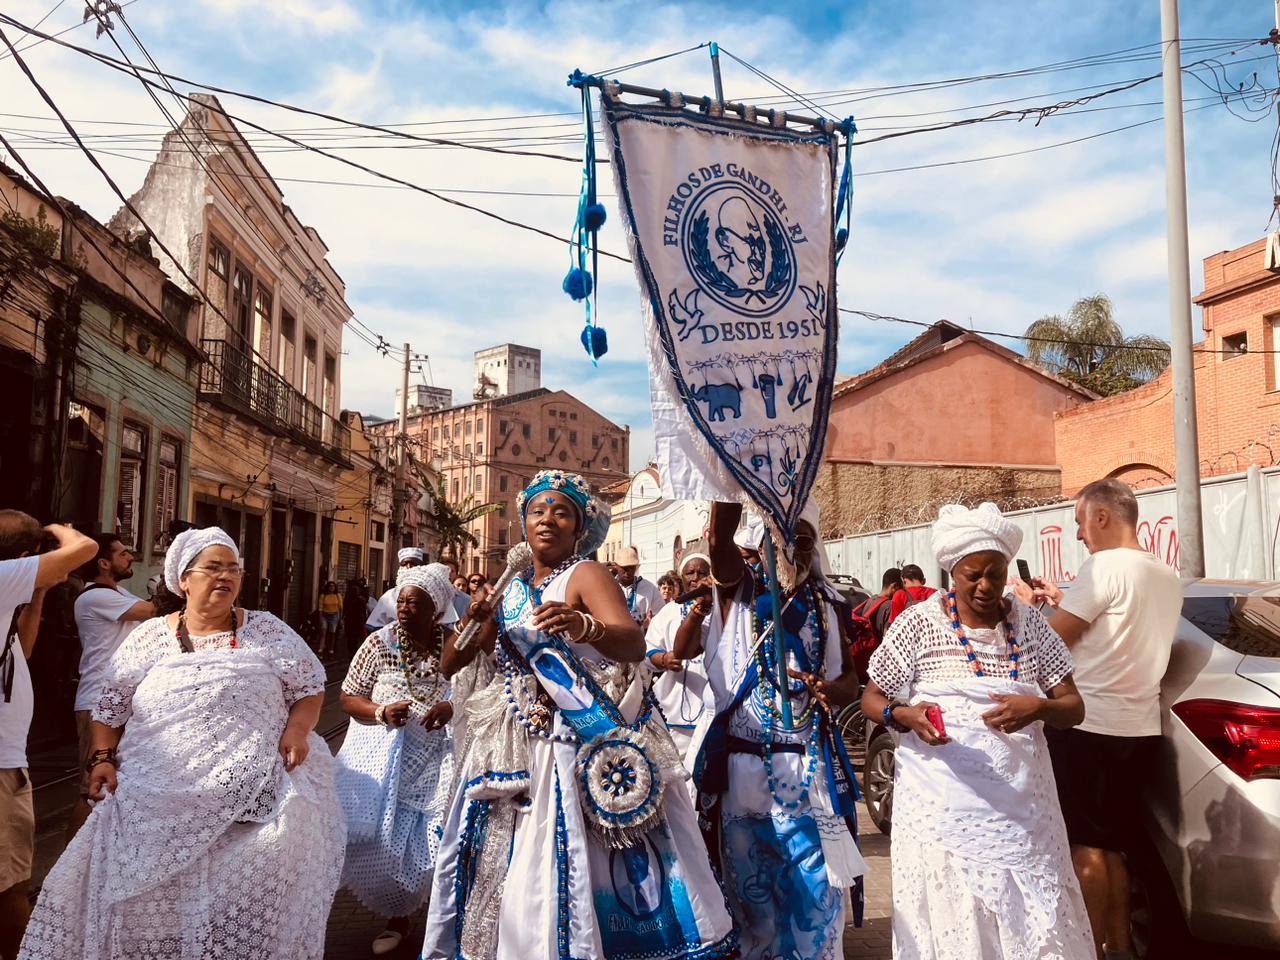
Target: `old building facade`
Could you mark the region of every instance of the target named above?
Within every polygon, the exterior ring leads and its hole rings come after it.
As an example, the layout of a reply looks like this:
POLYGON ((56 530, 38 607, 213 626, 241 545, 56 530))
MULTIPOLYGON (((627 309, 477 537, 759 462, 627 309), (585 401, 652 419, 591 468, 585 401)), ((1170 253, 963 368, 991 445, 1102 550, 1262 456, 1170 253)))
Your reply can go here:
POLYGON ((954 498, 989 499, 1011 506, 1058 495, 1059 469, 1054 446, 1054 415, 1093 400, 1095 395, 1030 363, 1026 358, 984 337, 941 320, 877 366, 836 386, 833 395, 824 459, 813 493, 821 508, 824 537, 891 527, 937 509, 939 503, 954 498))
MULTIPOLYGON (((1204 261, 1204 290, 1194 301, 1202 307, 1203 341, 1196 345, 1194 359, 1201 477, 1240 472, 1255 464, 1263 467, 1280 463, 1280 303, 1280 270, 1267 267, 1266 238, 1236 249, 1213 254, 1204 261)), ((1093 480, 1111 475, 1143 488, 1171 483, 1175 475, 1171 371, 1167 371, 1143 387, 1060 414, 1055 421, 1055 438, 1064 494, 1071 495, 1093 480)))
POLYGON ((639 574, 654 582, 669 570, 678 569, 681 556, 689 546, 700 542, 707 536, 709 520, 709 503, 689 500, 672 500, 663 497, 659 465, 652 463, 626 480, 604 490, 604 498, 612 504, 611 525, 605 541, 599 552, 599 559, 606 562, 615 560, 619 550, 626 546, 634 546, 640 557, 639 574))
POLYGON ((146 226, 124 208, 111 221, 115 232, 134 237, 149 227, 179 262, 157 254, 176 282, 197 297, 196 328, 202 354, 191 446, 191 479, 184 512, 198 524, 220 524, 239 541, 247 570, 242 594, 247 605, 264 607, 295 623, 311 611, 321 578, 334 567, 334 520, 340 475, 351 466, 349 430, 338 417, 343 327, 350 315, 342 279, 328 263, 325 243, 285 203, 280 189, 214 97, 199 94, 179 130, 168 134, 140 189, 130 199, 146 226))
MULTIPOLYGON (((454 505, 496 503, 500 508, 470 524, 479 546, 465 548, 459 558, 464 570, 495 577, 502 571, 508 546, 524 539, 514 498, 539 470, 560 468, 582 474, 597 490, 628 476, 630 427, 616 425, 569 392, 538 387, 528 391, 479 400, 409 417, 407 428, 413 457, 436 468, 444 482, 447 501, 454 505)), ((372 428, 383 436, 393 436, 397 425, 391 421, 372 428)))
MULTIPOLYGON (((88 532, 115 532, 135 551, 134 576, 128 587, 145 596, 148 577, 162 568, 173 522, 182 518, 181 504, 189 485, 192 418, 200 367, 191 297, 172 283, 143 245, 128 245, 68 200, 47 196, 11 169, 0 166, 0 390, 8 415, 0 420, 0 506, 22 509, 44 521, 69 522, 88 532)), ((31 663, 38 690, 33 745, 75 737, 71 709, 77 681, 78 652, 69 617, 72 587, 61 587, 47 605, 41 631, 52 634, 38 644, 31 663)))

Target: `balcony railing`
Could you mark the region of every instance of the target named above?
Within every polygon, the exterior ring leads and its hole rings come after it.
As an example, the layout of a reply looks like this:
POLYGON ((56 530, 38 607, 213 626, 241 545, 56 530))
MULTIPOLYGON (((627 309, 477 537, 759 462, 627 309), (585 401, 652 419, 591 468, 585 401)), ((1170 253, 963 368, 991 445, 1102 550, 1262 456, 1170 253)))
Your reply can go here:
POLYGON ((200 395, 251 418, 273 432, 290 438, 338 463, 349 463, 350 431, 346 425, 328 415, 269 367, 260 356, 227 340, 205 339, 200 343, 209 359, 201 364, 200 395))

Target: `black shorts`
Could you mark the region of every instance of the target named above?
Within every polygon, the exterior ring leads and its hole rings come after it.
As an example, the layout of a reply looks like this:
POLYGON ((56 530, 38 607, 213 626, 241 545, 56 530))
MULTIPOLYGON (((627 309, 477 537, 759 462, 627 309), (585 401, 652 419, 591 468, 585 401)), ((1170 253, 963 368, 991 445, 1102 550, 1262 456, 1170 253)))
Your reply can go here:
POLYGON ((1143 791, 1151 781, 1162 736, 1127 737, 1107 735, 1074 729, 1058 729, 1045 726, 1059 799, 1070 844, 1127 853, 1134 838, 1140 834, 1143 791))

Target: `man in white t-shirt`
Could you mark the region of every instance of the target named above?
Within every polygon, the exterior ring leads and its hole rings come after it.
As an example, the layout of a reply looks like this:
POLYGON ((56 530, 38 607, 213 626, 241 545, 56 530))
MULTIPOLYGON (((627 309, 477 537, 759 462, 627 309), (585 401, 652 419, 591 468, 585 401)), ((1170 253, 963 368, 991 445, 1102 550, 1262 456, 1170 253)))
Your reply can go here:
POLYGON ((665 604, 658 586, 638 575, 640 558, 635 546, 621 548, 615 560, 617 568, 617 581, 622 588, 629 612, 635 621, 647 630, 652 618, 665 604))
MULTIPOLYGON (((383 593, 368 616, 365 629, 372 632, 396 620, 396 605, 400 587, 396 584, 383 593)), ((418 547, 405 547, 398 551, 398 570, 418 566, 424 563, 424 551, 418 547)))
MULTIPOLYGON (((81 570, 86 586, 74 602, 74 615, 81 646, 80 675, 74 706, 79 743, 79 757, 87 757, 90 750, 89 722, 92 709, 96 706, 108 660, 138 623, 156 615, 156 605, 133 594, 121 586, 121 582, 132 577, 134 556, 116 534, 102 534, 95 538, 98 548, 96 556, 81 570)), ((70 815, 68 841, 92 811, 88 799, 87 772, 81 778, 81 796, 70 815)))
POLYGON ((67 526, 55 525, 43 528, 34 518, 17 510, 0 510, 0 631, 4 631, 0 649, 0 856, 0 957, 16 957, 30 911, 28 889, 34 850, 34 815, 31 786, 27 771, 26 744, 33 714, 34 696, 27 660, 34 650, 45 592, 90 558, 97 548, 94 541, 67 526), (36 556, 47 533, 57 542, 56 548, 36 556))
POLYGON ((1140 799, 1161 739, 1160 684, 1167 667, 1183 596, 1177 573, 1141 547, 1137 535, 1138 505, 1132 490, 1120 480, 1103 479, 1082 489, 1074 508, 1079 537, 1091 554, 1066 592, 1037 579, 1032 592, 1022 591, 1023 599, 1044 600, 1058 609, 1049 621, 1069 646, 1075 663, 1074 677, 1087 709, 1084 722, 1069 730, 1046 728, 1066 829, 1100 957, 1131 958, 1129 876, 1124 854, 1142 827, 1140 799))

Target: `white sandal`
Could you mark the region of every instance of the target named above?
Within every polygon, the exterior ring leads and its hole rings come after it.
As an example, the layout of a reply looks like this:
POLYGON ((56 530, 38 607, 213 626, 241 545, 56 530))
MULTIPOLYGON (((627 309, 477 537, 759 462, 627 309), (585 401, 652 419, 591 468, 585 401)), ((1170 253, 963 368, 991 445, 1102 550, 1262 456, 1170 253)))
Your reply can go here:
POLYGON ((381 956, 391 953, 399 947, 403 939, 403 934, 392 930, 386 929, 376 936, 372 944, 372 954, 381 956))

